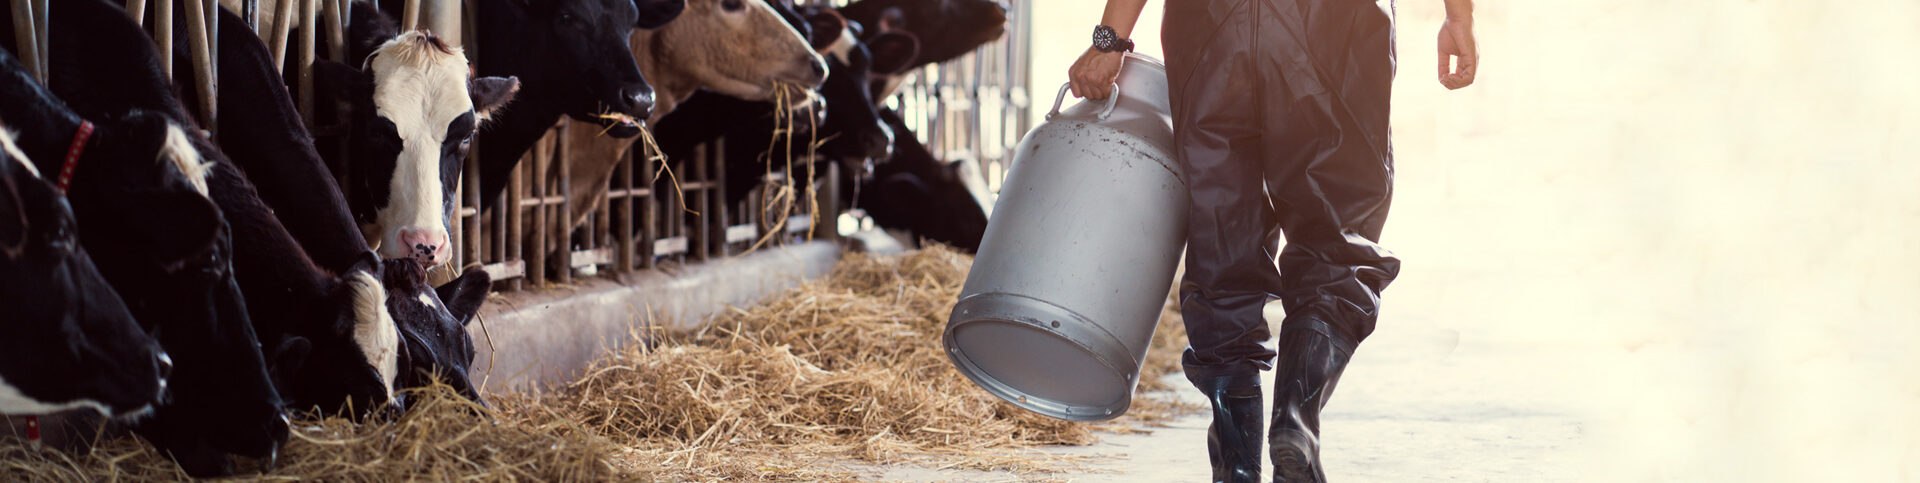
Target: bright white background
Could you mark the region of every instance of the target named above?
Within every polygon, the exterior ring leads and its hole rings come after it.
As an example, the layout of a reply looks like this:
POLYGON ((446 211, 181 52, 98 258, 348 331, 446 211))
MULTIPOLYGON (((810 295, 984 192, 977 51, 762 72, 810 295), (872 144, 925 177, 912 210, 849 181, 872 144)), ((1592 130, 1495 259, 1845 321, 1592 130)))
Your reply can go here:
MULTIPOLYGON (((1505 411, 1530 411, 1532 399, 1582 408, 1584 446, 1575 449, 1584 467, 1541 469, 1576 480, 1885 481, 1920 479, 1920 87, 1920 3, 1904 0, 1846 2, 1642 0, 1481 1, 1476 24, 1484 60, 1476 86, 1448 93, 1435 82, 1434 44, 1441 0, 1401 0, 1399 6, 1399 75, 1393 96, 1398 188, 1384 243, 1406 260, 1403 275, 1388 292, 1377 334, 1457 333, 1456 347, 1521 347, 1508 362, 1453 376, 1489 394, 1517 394, 1505 411)), ((1100 17, 1101 1, 1035 1, 1034 93, 1039 116, 1100 17)), ((1453 454, 1443 445, 1420 449, 1447 457, 1384 481, 1422 481, 1453 473, 1471 480, 1474 461, 1492 454, 1453 454)), ((1343 457, 1334 469, 1346 475, 1392 465, 1409 451, 1343 457)), ((1157 0, 1134 35, 1143 51, 1159 57, 1157 0)), ((1358 385, 1390 376, 1356 368, 1341 385, 1358 385)))

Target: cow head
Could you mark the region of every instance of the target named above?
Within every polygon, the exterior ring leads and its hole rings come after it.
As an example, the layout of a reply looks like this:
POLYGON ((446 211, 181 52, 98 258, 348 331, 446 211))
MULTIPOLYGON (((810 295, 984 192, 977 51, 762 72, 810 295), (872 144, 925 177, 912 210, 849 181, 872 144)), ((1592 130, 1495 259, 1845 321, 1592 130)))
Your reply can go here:
POLYGON ((12 132, 0 131, 0 306, 9 313, 0 326, 0 414, 41 414, 80 408, 91 409, 104 416, 123 417, 146 415, 163 397, 172 363, 156 341, 139 328, 119 296, 110 288, 79 243, 76 222, 65 198, 46 182, 14 143, 12 132))
POLYGON ((980 46, 998 39, 1005 34, 1007 19, 1007 6, 995 0, 861 0, 839 10, 848 18, 869 27, 864 34, 869 37, 891 32, 909 32, 920 41, 918 54, 900 73, 890 74, 874 73, 874 91, 877 100, 890 97, 909 76, 905 71, 925 65, 949 61, 971 52, 980 46))
POLYGON ((636 35, 634 49, 651 57, 653 71, 661 73, 662 89, 680 97, 691 95, 696 88, 703 88, 748 100, 770 100, 784 86, 796 105, 803 105, 808 98, 801 90, 818 87, 827 74, 827 66, 819 54, 810 48, 807 40, 766 0, 691 0, 680 18, 654 32, 636 35))
POLYGON ((642 76, 629 49, 628 38, 635 25, 666 24, 659 16, 671 13, 672 8, 660 7, 656 1, 642 0, 656 18, 640 19, 633 0, 481 0, 475 4, 483 32, 480 67, 490 72, 502 72, 517 76, 525 86, 522 96, 538 96, 542 108, 556 110, 573 118, 608 126, 610 135, 627 138, 639 134, 639 121, 648 118, 652 112, 654 91, 642 76))
POLYGON ((385 282, 389 291, 388 308, 399 325, 404 350, 398 383, 401 388, 425 387, 436 380, 448 385, 467 398, 484 404, 477 387, 470 381, 469 368, 475 356, 475 348, 467 328, 486 299, 491 281, 485 270, 471 269, 460 277, 437 288, 427 284, 424 270, 411 260, 391 260, 384 262, 385 282))
MULTIPOLYGON (((157 407, 152 417, 136 423, 135 430, 172 458, 191 476, 227 475, 232 469, 230 454, 261 458, 273 457, 289 435, 280 397, 268 376, 260 345, 230 265, 232 251, 230 226, 206 193, 207 165, 219 152, 197 135, 198 129, 158 114, 135 111, 121 118, 100 122, 77 167, 70 196, 81 224, 81 238, 101 271, 143 327, 152 334, 174 359, 169 401, 157 407)), ((42 140, 43 150, 63 151, 72 134, 42 140)))
POLYGON ((363 70, 328 61, 316 64, 317 89, 346 100, 353 105, 349 136, 352 165, 349 178, 350 207, 370 244, 385 258, 415 258, 428 267, 449 262, 448 232, 456 202, 455 197, 469 145, 481 124, 511 99, 519 85, 516 78, 485 77, 469 80, 469 66, 460 48, 451 47, 428 32, 410 31, 390 39, 369 55, 363 70))
POLYGON ((891 156, 894 132, 879 118, 868 78, 872 74, 890 74, 902 69, 917 55, 918 41, 906 32, 888 32, 862 41, 854 31, 858 24, 849 24, 833 10, 816 10, 806 15, 812 25, 814 46, 825 53, 830 66, 830 73, 820 92, 827 106, 822 135, 827 141, 821 147, 821 154, 841 161, 856 173, 864 172, 869 163, 883 162, 891 156))
POLYGON ((301 324, 291 331, 292 335, 279 343, 273 365, 275 376, 290 407, 343 413, 362 418, 378 408, 398 412, 393 389, 400 370, 402 350, 398 326, 387 309, 389 295, 379 275, 380 267, 370 260, 358 264, 334 283, 325 306, 328 312, 318 323, 301 324))

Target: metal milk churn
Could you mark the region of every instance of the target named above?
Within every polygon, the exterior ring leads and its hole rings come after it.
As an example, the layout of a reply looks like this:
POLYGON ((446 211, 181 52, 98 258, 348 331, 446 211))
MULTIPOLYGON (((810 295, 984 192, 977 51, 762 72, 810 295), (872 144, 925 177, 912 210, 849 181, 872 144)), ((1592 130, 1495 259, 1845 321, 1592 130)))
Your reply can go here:
POLYGON ((1068 420, 1089 421, 1116 418, 1128 409, 1141 367, 1185 243, 1189 192, 1174 157, 1165 64, 1148 56, 1127 53, 1113 95, 1104 101, 1085 101, 1063 110, 1059 108, 1069 89, 1063 85, 1046 122, 1031 130, 1019 144, 965 285, 943 337, 948 354, 960 371, 994 395, 1041 414, 1068 420))

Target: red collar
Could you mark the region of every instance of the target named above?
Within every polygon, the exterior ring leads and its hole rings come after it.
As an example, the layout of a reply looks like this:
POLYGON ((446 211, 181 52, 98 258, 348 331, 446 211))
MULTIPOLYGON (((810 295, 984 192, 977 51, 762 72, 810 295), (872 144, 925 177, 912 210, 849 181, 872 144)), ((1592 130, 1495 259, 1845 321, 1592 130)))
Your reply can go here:
POLYGON ((73 174, 86 144, 94 128, 90 122, 83 120, 75 134, 57 178, 56 186, 59 192, 63 194, 67 192, 71 182, 73 174))

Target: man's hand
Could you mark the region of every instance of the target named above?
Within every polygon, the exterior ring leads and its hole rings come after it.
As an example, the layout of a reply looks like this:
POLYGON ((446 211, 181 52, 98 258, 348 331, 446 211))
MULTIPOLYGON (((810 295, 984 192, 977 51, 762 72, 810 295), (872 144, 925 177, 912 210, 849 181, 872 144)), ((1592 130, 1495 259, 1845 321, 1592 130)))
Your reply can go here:
POLYGON ((1104 99, 1112 94, 1112 86, 1115 82, 1125 54, 1121 52, 1102 53, 1090 47, 1070 68, 1069 75, 1071 90, 1075 96, 1093 99, 1104 99))
POLYGON ((1460 89, 1472 84, 1475 78, 1478 61, 1477 47, 1473 36, 1471 17, 1457 18, 1450 16, 1442 23, 1438 36, 1439 83, 1451 90, 1460 89), (1457 57, 1457 65, 1453 60, 1457 57))

